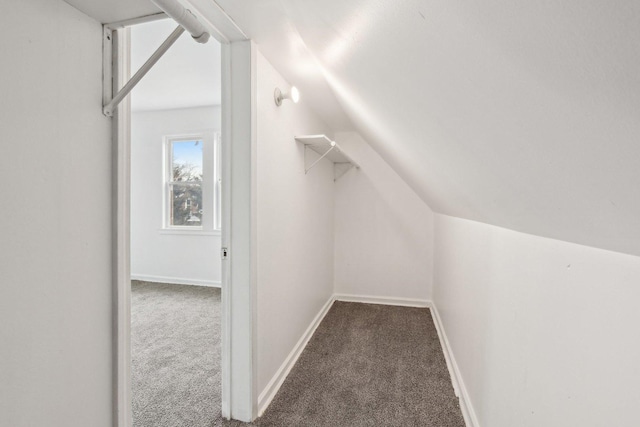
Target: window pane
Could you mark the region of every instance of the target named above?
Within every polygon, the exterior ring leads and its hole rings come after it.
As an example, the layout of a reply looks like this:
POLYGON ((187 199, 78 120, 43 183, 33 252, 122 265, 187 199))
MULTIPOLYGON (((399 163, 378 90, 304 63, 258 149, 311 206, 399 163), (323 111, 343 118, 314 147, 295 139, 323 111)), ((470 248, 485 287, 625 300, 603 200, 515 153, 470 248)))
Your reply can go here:
POLYGON ((183 140, 181 141, 174 141, 171 143, 172 157, 172 165, 173 181, 202 181, 203 173, 203 140, 183 140))
POLYGON ((171 204, 170 225, 177 226, 189 226, 202 227, 202 188, 200 184, 172 184, 169 189, 171 204))

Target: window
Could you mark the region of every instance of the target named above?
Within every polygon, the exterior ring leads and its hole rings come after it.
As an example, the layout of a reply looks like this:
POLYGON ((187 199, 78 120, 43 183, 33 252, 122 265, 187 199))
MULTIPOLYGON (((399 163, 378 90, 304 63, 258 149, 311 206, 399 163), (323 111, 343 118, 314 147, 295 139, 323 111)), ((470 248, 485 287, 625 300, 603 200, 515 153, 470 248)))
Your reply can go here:
POLYGON ((164 228, 180 231, 220 230, 220 198, 221 184, 219 176, 219 135, 205 134, 188 135, 165 137, 166 144, 165 160, 165 221, 164 228))

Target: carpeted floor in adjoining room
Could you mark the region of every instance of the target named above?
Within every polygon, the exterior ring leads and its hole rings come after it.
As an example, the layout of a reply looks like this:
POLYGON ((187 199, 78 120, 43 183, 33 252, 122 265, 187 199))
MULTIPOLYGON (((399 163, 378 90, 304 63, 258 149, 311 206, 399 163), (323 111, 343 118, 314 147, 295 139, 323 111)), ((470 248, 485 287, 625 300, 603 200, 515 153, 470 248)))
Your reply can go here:
POLYGON ((465 427, 458 400, 455 395, 440 343, 429 309, 342 302, 335 303, 315 333, 264 415, 253 424, 260 426, 328 427, 333 426, 388 426, 465 427))
POLYGON ((210 427, 221 423, 220 358, 220 289, 205 287, 132 281, 131 319, 132 385, 132 406, 134 427, 210 427))

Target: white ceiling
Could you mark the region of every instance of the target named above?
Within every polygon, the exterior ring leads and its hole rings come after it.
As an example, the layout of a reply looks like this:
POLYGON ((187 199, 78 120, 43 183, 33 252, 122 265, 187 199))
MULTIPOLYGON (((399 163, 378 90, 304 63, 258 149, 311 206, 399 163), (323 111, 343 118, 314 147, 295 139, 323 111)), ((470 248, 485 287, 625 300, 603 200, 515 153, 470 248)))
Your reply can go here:
MULTIPOLYGON (((244 32, 258 42, 261 51, 288 80, 301 88, 302 95, 335 130, 358 130, 434 211, 534 234, 632 254, 640 255, 640 72, 640 2, 629 0, 606 2, 599 0, 532 1, 526 0, 472 2, 461 0, 216 0, 244 32)), ((96 4, 99 0, 73 0, 96 4)))
MULTIPOLYGON (((197 43, 185 32, 134 89, 131 95, 132 111, 145 111, 215 105, 221 105, 221 53, 220 44, 213 38, 206 44, 197 43)), ((137 71, 140 67, 176 27, 175 21, 168 19, 136 25, 131 28, 131 62, 132 73, 137 71)))

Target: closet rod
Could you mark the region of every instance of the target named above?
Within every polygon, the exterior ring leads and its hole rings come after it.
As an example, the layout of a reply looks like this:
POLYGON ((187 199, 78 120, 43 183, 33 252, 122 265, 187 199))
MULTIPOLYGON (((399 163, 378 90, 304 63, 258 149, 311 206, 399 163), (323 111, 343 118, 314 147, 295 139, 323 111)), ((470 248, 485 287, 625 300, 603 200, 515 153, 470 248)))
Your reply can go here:
POLYGON ((190 10, 186 9, 176 0, 152 0, 152 2, 184 28, 185 30, 189 32, 194 40, 200 43, 205 43, 209 40, 209 35, 205 28, 195 15, 190 10))

